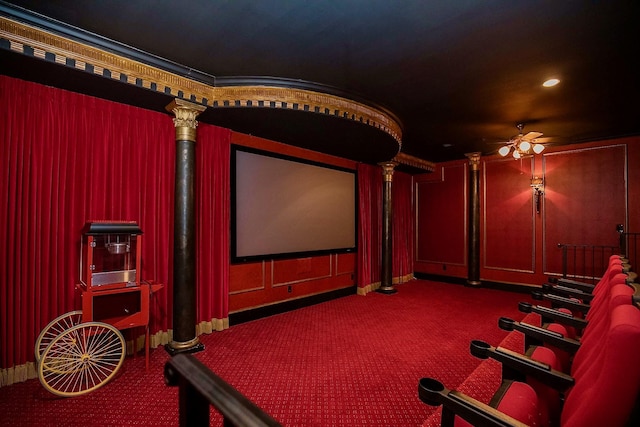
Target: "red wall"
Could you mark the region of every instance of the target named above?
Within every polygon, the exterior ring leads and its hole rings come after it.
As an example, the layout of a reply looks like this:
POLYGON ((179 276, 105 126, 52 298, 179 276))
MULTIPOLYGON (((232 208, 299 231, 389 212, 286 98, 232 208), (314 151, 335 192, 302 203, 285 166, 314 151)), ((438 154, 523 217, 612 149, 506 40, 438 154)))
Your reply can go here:
POLYGON ((466 274, 467 268, 467 246, 466 242, 467 216, 466 183, 468 179, 466 162, 441 163, 433 173, 418 176, 415 181, 416 203, 417 208, 416 217, 416 257, 414 268, 416 272, 460 276, 466 274))
MULTIPOLYGON (((230 280, 229 309, 231 313, 348 287, 355 285, 356 253, 332 254, 320 256, 281 260, 272 260, 235 264, 230 265, 230 280)), ((239 133, 233 133, 232 144, 241 145, 327 164, 355 170, 357 166, 355 162, 239 133)))
MULTIPOLYGON (((482 158, 481 164, 481 234, 480 275, 482 280, 522 284, 541 284, 549 274, 561 274, 562 258, 558 243, 614 246, 618 244, 617 224, 624 224, 626 232, 640 232, 640 136, 546 150, 543 154, 520 160, 507 159, 496 156, 482 158), (529 184, 532 176, 542 176, 545 182, 540 211, 536 213, 535 198, 529 184)), ((468 160, 439 164, 436 173, 416 176, 417 215, 416 272, 461 278, 467 278, 468 160)))

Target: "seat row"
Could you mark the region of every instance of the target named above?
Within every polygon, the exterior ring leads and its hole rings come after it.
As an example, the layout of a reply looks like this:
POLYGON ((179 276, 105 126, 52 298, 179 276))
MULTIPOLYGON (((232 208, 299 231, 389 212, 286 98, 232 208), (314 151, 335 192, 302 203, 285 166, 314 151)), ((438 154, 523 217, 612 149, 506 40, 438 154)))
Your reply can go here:
POLYGON ((490 358, 502 363, 502 383, 488 405, 456 391, 450 390, 434 378, 421 378, 418 387, 419 398, 428 405, 443 406, 441 426, 497 425, 502 426, 613 426, 640 425, 638 403, 640 387, 640 288, 634 281, 637 276, 620 256, 612 256, 600 282, 594 285, 575 281, 560 280, 544 284, 541 292, 534 292, 533 299, 550 302, 547 306, 524 302, 519 305, 520 311, 539 314, 540 321, 537 325, 501 318, 498 325, 503 329, 517 331, 524 334, 524 346, 519 352, 493 346, 477 339, 470 343, 470 354, 483 359, 490 358))

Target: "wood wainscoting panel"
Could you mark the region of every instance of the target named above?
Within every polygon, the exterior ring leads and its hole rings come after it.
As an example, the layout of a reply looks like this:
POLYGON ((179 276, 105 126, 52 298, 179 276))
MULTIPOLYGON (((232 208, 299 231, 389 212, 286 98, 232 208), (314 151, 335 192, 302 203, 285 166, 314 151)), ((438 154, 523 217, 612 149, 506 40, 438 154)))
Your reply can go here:
POLYGON ((265 270, 271 266, 267 261, 259 261, 250 263, 234 264, 230 264, 230 275, 229 294, 235 294, 260 290, 264 290, 267 283, 265 279, 267 276, 265 270))
POLYGON ((467 167, 466 162, 443 166, 435 174, 417 176, 415 185, 417 210, 416 215, 416 272, 420 262, 428 263, 462 265, 466 265, 467 195, 467 167), (439 173, 439 179, 434 179, 439 173))
POLYGON ((332 255, 331 255, 272 261, 273 265, 272 276, 272 287, 290 285, 303 282, 328 278, 333 275, 331 258, 332 260, 332 255))
POLYGON ((482 215, 483 227, 482 252, 483 268, 525 272, 533 273, 535 266, 535 210, 533 192, 530 183, 534 168, 534 158, 530 157, 518 160, 510 159, 493 159, 485 161, 482 169, 483 175, 483 205, 482 215))
POLYGON ((335 267, 334 271, 336 276, 343 275, 352 275, 352 280, 355 276, 356 268, 356 254, 352 252, 350 253, 343 253, 335 255, 335 267))
POLYGON ((543 210, 544 214, 544 272, 558 274, 562 272, 562 253, 557 244, 617 246, 620 238, 616 230, 616 224, 627 224, 627 146, 623 144, 560 151, 543 155, 543 163, 545 182, 543 210))

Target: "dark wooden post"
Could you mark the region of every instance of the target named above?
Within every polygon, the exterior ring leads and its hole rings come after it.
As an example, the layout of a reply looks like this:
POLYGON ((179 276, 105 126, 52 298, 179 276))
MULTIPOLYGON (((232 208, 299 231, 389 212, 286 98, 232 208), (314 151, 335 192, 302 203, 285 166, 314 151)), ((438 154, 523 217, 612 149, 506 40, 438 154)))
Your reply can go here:
POLYGON ((480 277, 480 192, 479 179, 480 159, 481 153, 475 152, 473 153, 465 154, 469 159, 469 186, 468 239, 468 275, 467 284, 471 286, 481 286, 480 277))
POLYGON ((176 133, 175 181, 173 263, 173 335, 172 340, 165 348, 172 355, 179 353, 200 351, 205 348, 196 335, 196 255, 195 232, 195 177, 196 133, 197 123, 196 118, 206 107, 179 99, 175 100, 165 108, 175 115, 174 122, 176 133))
POLYGON ((383 175, 384 179, 383 186, 383 202, 382 247, 381 285, 377 292, 388 294, 392 294, 397 292, 393 285, 392 280, 393 267, 392 260, 392 236, 392 182, 394 169, 398 164, 395 162, 385 162, 380 164, 383 170, 383 175))

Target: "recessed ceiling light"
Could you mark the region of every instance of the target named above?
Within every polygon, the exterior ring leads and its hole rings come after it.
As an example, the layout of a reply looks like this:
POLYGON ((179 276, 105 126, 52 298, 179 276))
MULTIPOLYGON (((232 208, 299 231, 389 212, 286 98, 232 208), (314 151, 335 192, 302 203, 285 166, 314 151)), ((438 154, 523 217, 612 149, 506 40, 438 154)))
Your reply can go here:
POLYGON ((558 84, 560 81, 559 79, 551 78, 553 79, 546 80, 543 84, 544 87, 552 87, 558 84))

